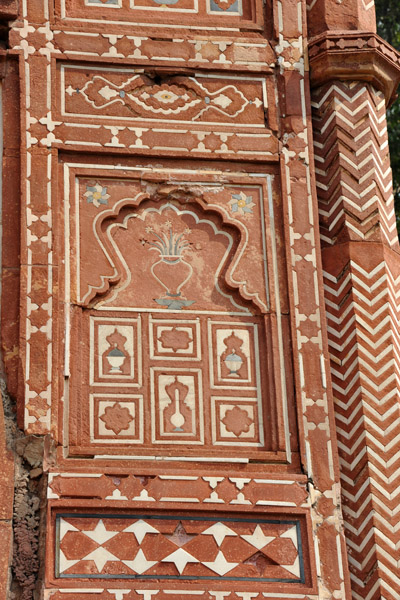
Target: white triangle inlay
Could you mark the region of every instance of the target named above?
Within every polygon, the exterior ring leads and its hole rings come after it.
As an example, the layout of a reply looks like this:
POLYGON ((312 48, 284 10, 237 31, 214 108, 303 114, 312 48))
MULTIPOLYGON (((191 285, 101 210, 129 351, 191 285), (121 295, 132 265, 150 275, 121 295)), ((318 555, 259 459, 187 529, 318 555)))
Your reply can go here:
POLYGON ((60 518, 59 524, 60 540, 60 542, 68 531, 79 531, 77 528, 66 521, 62 518, 60 518))
POLYGON ((65 555, 61 549, 58 551, 60 552, 59 559, 59 570, 61 574, 74 565, 80 561, 78 560, 71 560, 67 559, 65 555))

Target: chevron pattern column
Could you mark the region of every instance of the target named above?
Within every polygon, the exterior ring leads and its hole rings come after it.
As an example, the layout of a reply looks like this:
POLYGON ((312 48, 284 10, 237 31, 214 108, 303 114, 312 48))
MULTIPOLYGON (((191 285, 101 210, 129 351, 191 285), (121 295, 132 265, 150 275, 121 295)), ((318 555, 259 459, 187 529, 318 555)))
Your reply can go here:
POLYGON ((343 509, 354 600, 398 600, 400 596, 400 411, 399 393, 400 371, 399 301, 400 291, 400 256, 396 229, 387 138, 384 94, 367 83, 334 80, 313 90, 313 116, 315 163, 320 217, 320 224, 332 378, 341 469, 343 509))
POLYGON ((314 121, 314 145, 319 205, 321 238, 325 245, 332 245, 348 240, 367 241, 382 241, 392 247, 398 247, 398 242, 392 190, 392 178, 387 137, 385 96, 371 86, 363 83, 335 82, 317 89, 313 97, 314 121))

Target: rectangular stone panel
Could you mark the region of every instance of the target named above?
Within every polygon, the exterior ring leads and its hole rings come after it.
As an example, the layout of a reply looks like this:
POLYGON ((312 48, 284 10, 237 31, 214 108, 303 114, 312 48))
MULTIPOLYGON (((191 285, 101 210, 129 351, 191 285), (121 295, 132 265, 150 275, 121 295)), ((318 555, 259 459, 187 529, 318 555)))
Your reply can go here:
POLYGON ((281 278, 284 263, 279 244, 278 221, 274 199, 277 182, 275 175, 240 176, 224 173, 211 177, 207 173, 167 170, 172 183, 165 184, 165 172, 151 168, 126 166, 122 169, 82 164, 63 167, 66 229, 62 286, 72 308, 68 315, 71 335, 66 344, 69 360, 68 404, 58 405, 66 410, 69 456, 126 457, 145 459, 160 457, 191 462, 209 457, 214 461, 229 460, 286 461, 291 459, 290 437, 295 441, 293 404, 287 399, 291 392, 281 374, 288 370, 282 317, 286 294, 281 278))
POLYGON ((141 322, 140 317, 131 319, 115 318, 92 317, 90 321, 90 383, 94 386, 113 387, 130 386, 138 387, 142 384, 141 331, 141 322))
POLYGON ((58 513, 56 517, 55 577, 66 579, 117 579, 157 580, 162 587, 164 581, 216 581, 304 584, 306 580, 303 547, 302 518, 269 518, 259 515, 255 516, 215 517, 207 515, 125 514, 121 513, 87 514, 58 513))
POLYGON ((234 507, 256 508, 274 506, 284 510, 300 508, 307 499, 306 479, 304 475, 271 474, 266 478, 264 465, 261 472, 236 475, 228 474, 224 468, 216 473, 206 470, 207 474, 197 475, 193 470, 183 473, 180 464, 177 471, 164 474, 157 474, 157 466, 150 470, 145 470, 149 477, 143 477, 142 470, 135 474, 110 465, 103 474, 99 469, 84 473, 56 472, 49 473, 48 498, 58 504, 72 499, 77 500, 92 498, 94 503, 98 501, 118 500, 125 510, 136 510, 148 501, 168 510, 185 506, 193 510, 191 505, 196 504, 203 509, 225 504, 226 509, 234 507))
POLYGON ((259 360, 254 357, 259 357, 258 340, 258 331, 257 324, 236 322, 214 322, 208 321, 208 333, 209 345, 213 349, 210 355, 210 370, 211 388, 217 388, 234 389, 238 387, 251 390, 258 390, 260 379, 260 367, 259 360), (222 360, 217 359, 222 356, 222 360))
POLYGON ((202 379, 201 370, 192 368, 188 369, 153 367, 150 369, 151 383, 152 442, 152 443, 195 444, 204 444, 204 417, 202 379))
POLYGON ((70 146, 112 149, 126 149, 145 154, 173 153, 203 155, 225 158, 234 155, 258 159, 265 158, 278 160, 278 139, 266 117, 269 105, 275 105, 275 95, 265 76, 194 73, 193 77, 178 73, 173 76, 161 76, 143 72, 142 68, 115 67, 107 68, 80 63, 57 63, 56 82, 56 111, 53 135, 57 142, 70 146))
POLYGON ((218 445, 241 446, 245 448, 257 446, 262 446, 264 442, 264 429, 262 405, 261 398, 253 398, 233 396, 219 397, 212 396, 211 399, 212 406, 211 410, 212 422, 213 445, 218 445))
POLYGON ((174 121, 180 123, 184 122, 226 124, 232 125, 243 124, 247 126, 264 127, 264 108, 267 103, 266 92, 263 88, 263 79, 258 77, 232 76, 227 75, 217 76, 198 75, 194 77, 180 76, 172 76, 160 82, 143 73, 143 69, 132 69, 120 67, 107 68, 84 65, 60 64, 61 97, 61 117, 83 117, 111 122, 119 120, 125 120, 146 123, 150 121, 165 122, 174 121))
MULTIPOLYGON (((241 36, 235 39, 232 33, 226 37, 208 35, 204 32, 194 38, 186 37, 184 32, 171 32, 167 37, 155 38, 152 31, 140 36, 134 35, 130 27, 122 35, 102 35, 80 30, 76 31, 69 29, 65 31, 53 31, 54 43, 63 48, 64 55, 76 60, 78 53, 76 49, 78 42, 80 47, 78 60, 89 59, 95 54, 112 60, 130 59, 137 64, 149 64, 160 67, 165 66, 166 60, 171 68, 180 69, 184 60, 190 69, 200 69, 208 71, 222 70, 228 72, 233 69, 243 73, 272 73, 275 66, 276 57, 269 42, 264 38, 245 37, 241 36)), ((270 107, 272 114, 276 113, 276 106, 272 103, 270 107)), ((273 120, 276 128, 276 114, 273 120)), ((269 85, 273 85, 272 78, 269 85)))
POLYGON ((192 28, 194 24, 200 28, 208 26, 212 29, 229 25, 234 29, 242 28, 247 29, 260 29, 262 21, 262 1, 249 2, 245 0, 56 0, 56 19, 68 20, 71 24, 78 20, 88 24, 101 21, 106 13, 108 21, 116 25, 132 22, 138 25, 142 28, 149 27, 152 21, 159 26, 170 27, 176 29, 187 27, 192 28))
POLYGON ((184 360, 201 360, 200 326, 199 319, 193 320, 175 320, 155 319, 150 315, 149 324, 150 350, 150 357, 155 360, 184 360))

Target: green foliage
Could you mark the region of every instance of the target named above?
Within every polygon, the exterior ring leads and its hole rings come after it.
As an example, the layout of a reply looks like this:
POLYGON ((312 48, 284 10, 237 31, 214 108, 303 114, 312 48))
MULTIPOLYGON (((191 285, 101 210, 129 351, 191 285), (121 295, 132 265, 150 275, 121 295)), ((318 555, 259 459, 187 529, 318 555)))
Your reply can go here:
POLYGON ((376 15, 378 34, 382 37, 397 49, 400 49, 400 3, 396 0, 375 0, 376 15))
MULTIPOLYGON (((387 115, 388 123, 389 144, 393 174, 393 178, 395 202, 398 228, 400 232, 400 100, 398 99, 389 110, 387 115)), ((375 0, 377 27, 378 34, 387 41, 395 48, 400 51, 400 0, 375 0)))

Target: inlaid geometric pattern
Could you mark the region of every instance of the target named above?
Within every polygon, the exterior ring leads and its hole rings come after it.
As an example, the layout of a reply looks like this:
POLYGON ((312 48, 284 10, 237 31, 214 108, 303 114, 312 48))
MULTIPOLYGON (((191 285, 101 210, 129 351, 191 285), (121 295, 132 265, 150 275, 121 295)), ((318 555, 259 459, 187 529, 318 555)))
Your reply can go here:
POLYGON ((68 64, 59 62, 57 66, 57 107, 52 137, 69 145, 76 143, 81 146, 134 149, 146 154, 162 150, 176 151, 187 156, 188 151, 196 152, 198 156, 215 152, 225 158, 226 154, 241 154, 248 159, 266 157, 277 159, 278 141, 266 112, 269 105, 273 100, 270 83, 265 76, 235 76, 226 73, 221 76, 211 76, 206 73, 189 76, 180 75, 157 77, 138 68, 117 66, 112 68, 97 67, 90 64, 68 64))
POLYGON ((234 446, 237 450, 270 446, 270 432, 263 433, 267 399, 262 399, 262 380, 266 381, 265 373, 261 377, 259 339, 261 334, 259 322, 252 317, 245 317, 244 321, 214 319, 200 314, 196 319, 176 315, 172 318, 160 312, 139 314, 133 311, 117 312, 104 311, 107 316, 97 316, 100 311, 90 311, 88 323, 82 331, 90 334, 90 351, 77 360, 81 374, 81 393, 78 400, 71 393, 71 432, 76 431, 75 415, 82 414, 80 444, 101 447, 111 443, 135 445, 135 452, 153 446, 188 447, 234 446), (150 352, 143 353, 143 348, 149 348, 150 352))
POLYGON ((222 80, 204 77, 174 77, 165 79, 161 84, 133 69, 105 69, 83 66, 61 65, 62 87, 62 101, 61 110, 64 117, 83 116, 111 121, 117 118, 132 121, 154 120, 159 121, 182 121, 226 123, 243 123, 247 125, 264 126, 264 109, 266 101, 261 79, 252 80, 245 78, 232 80, 227 76, 222 80))
POLYGON ((373 598, 372 589, 379 589, 383 596, 388 590, 388 598, 396 598, 400 592, 400 582, 394 568, 399 556, 399 534, 398 525, 399 503, 399 449, 400 413, 398 385, 399 375, 397 361, 400 346, 398 326, 399 304, 399 275, 397 265, 392 264, 392 272, 385 261, 372 265, 358 256, 344 265, 338 264, 332 273, 324 272, 328 323, 330 327, 330 351, 341 470, 343 507, 351 573, 355 598, 373 598), (377 559, 383 568, 371 576, 371 567, 377 559))
POLYGON ((261 518, 226 518, 220 519, 200 516, 112 515, 58 514, 57 518, 56 575, 63 578, 124 579, 130 578, 141 579, 197 580, 264 581, 279 581, 289 583, 304 583, 304 570, 299 520, 277 520, 261 518))
POLYGON ((386 110, 384 95, 373 87, 362 83, 347 83, 337 81, 333 84, 328 84, 314 91, 313 102, 314 150, 315 154, 321 235, 324 246, 346 241, 382 241, 394 247, 398 244, 393 200, 392 177, 387 139, 386 110))
POLYGON ((397 568, 400 557, 399 550, 398 503, 400 482, 398 441, 400 432, 399 379, 399 292, 398 243, 392 193, 392 179, 388 150, 384 94, 361 82, 336 82, 315 90, 313 100, 316 168, 322 242, 325 247, 323 257, 325 296, 341 475, 344 523, 346 535, 353 596, 354 600, 391 599, 400 597, 400 583, 397 568), (398 252, 391 256, 390 247, 398 252))

